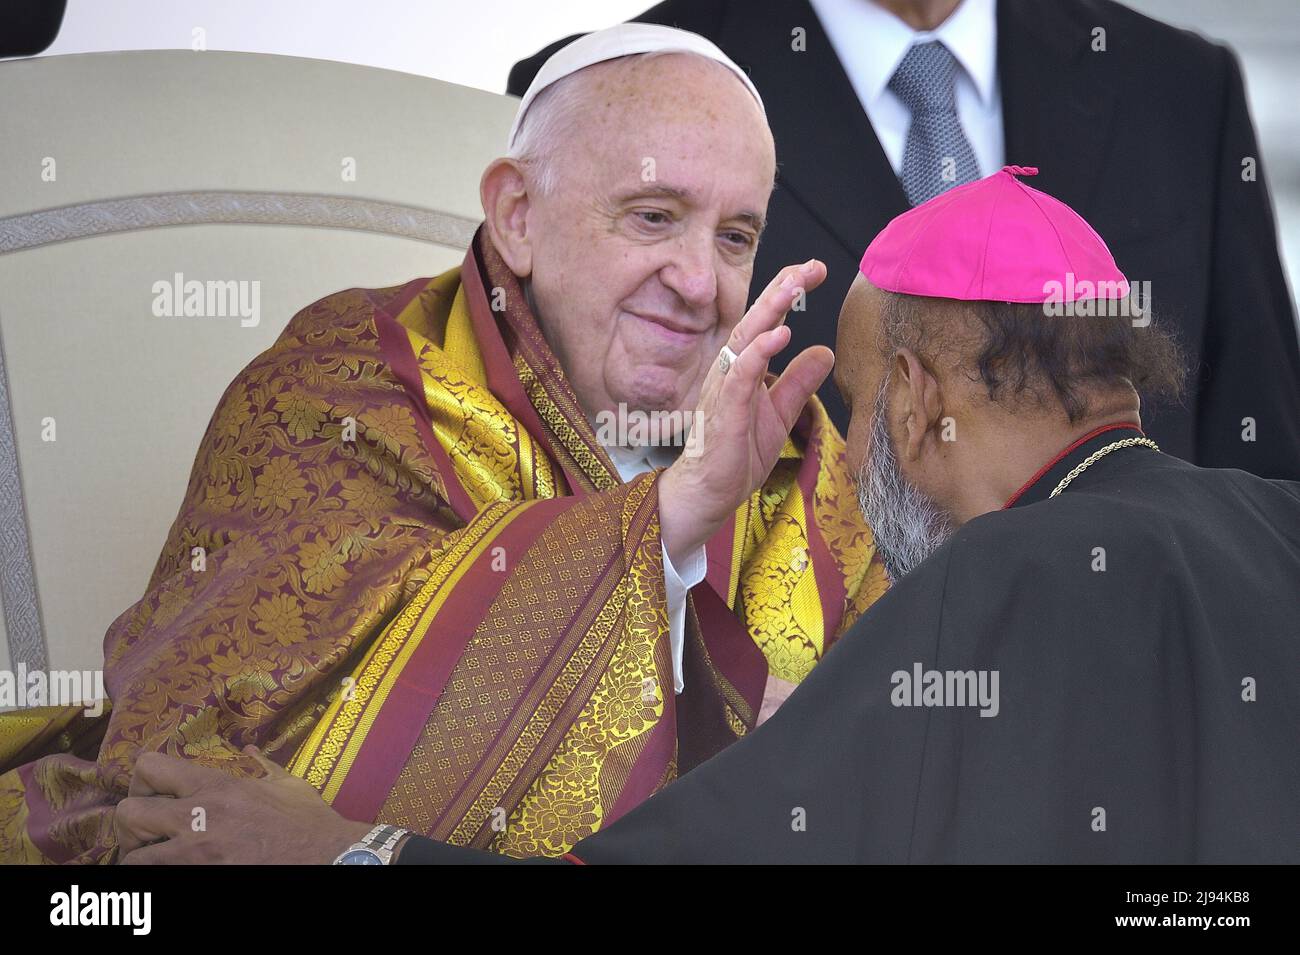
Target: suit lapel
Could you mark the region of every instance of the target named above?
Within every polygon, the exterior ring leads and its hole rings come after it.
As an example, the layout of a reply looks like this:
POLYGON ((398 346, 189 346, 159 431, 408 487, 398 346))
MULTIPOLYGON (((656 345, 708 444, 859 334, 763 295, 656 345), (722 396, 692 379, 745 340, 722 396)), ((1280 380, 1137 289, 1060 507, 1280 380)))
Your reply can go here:
POLYGON ((1091 51, 1093 25, 1079 19, 1072 4, 1041 3, 1037 0, 998 0, 998 65, 1003 111, 1006 163, 1037 166, 1041 172, 1032 185, 1064 201, 1086 217, 1094 202, 1098 176, 1111 130, 1117 93, 1107 84, 1102 60, 1108 53, 1091 51))
POLYGON ((776 145, 779 169, 777 189, 787 192, 835 237, 855 261, 869 241, 890 219, 908 208, 904 193, 845 72, 810 4, 804 0, 754 0, 728 4, 718 37, 719 46, 747 69, 765 102, 776 145), (806 50, 792 49, 795 28, 805 29, 806 50))

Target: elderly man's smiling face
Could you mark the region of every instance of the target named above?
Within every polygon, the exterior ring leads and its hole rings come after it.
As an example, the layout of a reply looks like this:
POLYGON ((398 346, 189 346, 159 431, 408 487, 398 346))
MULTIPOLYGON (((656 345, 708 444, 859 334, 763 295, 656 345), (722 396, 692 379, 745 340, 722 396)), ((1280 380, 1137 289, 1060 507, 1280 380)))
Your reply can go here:
POLYGON ((580 120, 570 125, 550 156, 552 187, 542 192, 530 181, 520 236, 506 237, 503 254, 515 273, 527 278, 543 330, 590 415, 625 402, 631 410, 673 410, 693 407, 702 380, 745 308, 756 249, 775 174, 774 144, 760 108, 741 82, 722 66, 695 56, 630 57, 593 66, 572 78, 582 83, 580 120))

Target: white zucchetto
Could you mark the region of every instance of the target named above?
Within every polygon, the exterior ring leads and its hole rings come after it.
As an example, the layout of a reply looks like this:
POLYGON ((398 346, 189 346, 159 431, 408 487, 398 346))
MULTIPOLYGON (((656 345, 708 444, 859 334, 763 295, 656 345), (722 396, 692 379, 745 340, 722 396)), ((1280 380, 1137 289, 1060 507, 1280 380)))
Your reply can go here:
POLYGON ((542 66, 522 98, 509 134, 508 147, 513 147, 524 118, 533 101, 542 91, 556 82, 589 66, 630 55, 650 53, 692 53, 704 56, 727 67, 746 87, 762 110, 763 104, 758 92, 744 71, 709 40, 695 33, 656 24, 638 23, 624 23, 580 37, 557 51, 542 66))

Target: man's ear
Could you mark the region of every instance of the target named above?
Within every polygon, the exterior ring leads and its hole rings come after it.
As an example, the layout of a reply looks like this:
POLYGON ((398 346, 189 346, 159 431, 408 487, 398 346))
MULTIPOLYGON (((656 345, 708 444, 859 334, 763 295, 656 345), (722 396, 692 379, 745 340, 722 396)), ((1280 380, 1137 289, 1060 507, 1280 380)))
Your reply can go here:
POLYGON ((528 226, 530 199, 527 182, 519 164, 511 158, 500 158, 493 161, 484 172, 480 184, 480 195, 489 237, 507 265, 516 276, 522 279, 532 275, 532 252, 528 226))
POLYGON ((920 455, 927 435, 939 426, 943 405, 943 398, 939 382, 914 351, 903 347, 895 355, 894 359, 897 376, 896 413, 902 420, 904 431, 902 437, 900 455, 909 460, 916 460, 920 455))

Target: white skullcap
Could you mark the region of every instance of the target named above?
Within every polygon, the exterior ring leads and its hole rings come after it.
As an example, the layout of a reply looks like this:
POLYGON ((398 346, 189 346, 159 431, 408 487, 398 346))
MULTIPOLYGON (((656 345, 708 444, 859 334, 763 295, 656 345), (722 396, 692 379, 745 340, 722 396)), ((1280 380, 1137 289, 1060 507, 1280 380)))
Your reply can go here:
POLYGON ((711 41, 695 33, 656 24, 628 22, 582 36, 554 53, 542 66, 522 98, 509 135, 508 146, 512 148, 529 107, 543 90, 560 80, 589 66, 630 55, 658 52, 665 53, 695 53, 722 64, 739 78, 763 111, 762 100, 748 76, 711 41))

